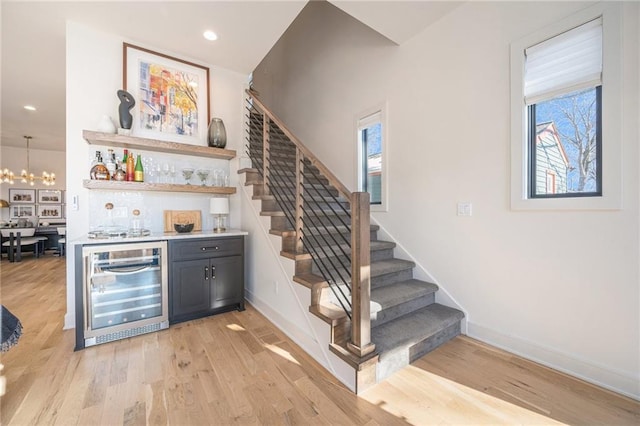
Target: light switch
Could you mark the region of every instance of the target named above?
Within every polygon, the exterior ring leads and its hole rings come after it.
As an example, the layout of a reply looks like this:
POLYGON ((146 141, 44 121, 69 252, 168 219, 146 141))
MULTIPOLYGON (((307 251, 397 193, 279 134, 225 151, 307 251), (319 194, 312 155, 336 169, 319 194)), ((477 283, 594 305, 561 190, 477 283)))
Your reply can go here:
POLYGON ((457 215, 460 216, 472 216, 472 203, 470 202, 459 202, 457 205, 457 215))

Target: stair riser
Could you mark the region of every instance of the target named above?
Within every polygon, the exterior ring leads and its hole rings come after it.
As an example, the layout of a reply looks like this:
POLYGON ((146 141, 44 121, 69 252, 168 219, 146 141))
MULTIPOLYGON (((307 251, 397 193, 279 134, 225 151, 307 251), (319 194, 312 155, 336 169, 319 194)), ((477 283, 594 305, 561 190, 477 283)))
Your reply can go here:
MULTIPOLYGON (((322 246, 315 246, 318 253, 320 253, 320 259, 327 259, 327 255, 329 255, 329 262, 335 264, 335 265, 339 264, 335 256, 332 256, 333 253, 337 254, 340 256, 344 255, 336 245, 329 244, 325 241, 319 239, 315 242, 319 242, 322 246)), ((393 258, 393 250, 391 247, 390 249, 372 250, 370 252, 370 261, 373 262, 381 260, 389 260, 393 258)), ((351 252, 348 248, 345 247, 344 250, 348 258, 351 252)))
POLYGON ((370 256, 370 261, 373 262, 383 260, 388 260, 393 258, 393 250, 391 247, 390 249, 376 250, 372 250, 370 256))
POLYGON ((412 278, 413 273, 412 269, 407 269, 400 271, 382 275, 371 278, 371 288, 375 288, 380 287, 402 281, 408 280, 412 278))
POLYGON ((372 328, 383 324, 427 306, 435 302, 435 293, 429 293, 429 294, 413 299, 407 301, 387 309, 383 309, 382 311, 378 312, 375 320, 372 320, 371 326, 372 328))
POLYGON ((392 354, 381 359, 377 366, 376 374, 378 383, 384 380, 395 372, 451 339, 460 334, 460 321, 457 322, 424 340, 419 342, 407 349, 399 350, 392 354))
MULTIPOLYGON (((334 211, 338 214, 347 214, 343 211, 349 211, 350 206, 348 202, 335 202, 331 199, 325 200, 315 199, 317 200, 305 200, 303 197, 303 205, 305 210, 313 209, 314 210, 321 210, 329 212, 331 215, 334 211)), ((288 194, 285 200, 285 205, 290 209, 294 209, 294 202, 288 194)), ((307 214, 313 218, 312 213, 308 212, 307 214)))
MULTIPOLYGON (((339 197, 338 191, 332 187, 328 187, 321 185, 314 185, 313 189, 310 184, 305 184, 305 191, 309 194, 315 197, 332 197, 330 196, 339 197)), ((286 193, 292 190, 290 186, 286 186, 280 185, 276 182, 272 182, 272 186, 277 187, 275 189, 286 188, 282 190, 286 193)), ((264 195, 263 188, 255 188, 254 186, 254 191, 253 195, 264 195)), ((262 178, 260 177, 256 180, 252 181, 254 185, 262 187, 262 178)), ((245 183, 245 185, 249 185, 249 183, 245 183)))

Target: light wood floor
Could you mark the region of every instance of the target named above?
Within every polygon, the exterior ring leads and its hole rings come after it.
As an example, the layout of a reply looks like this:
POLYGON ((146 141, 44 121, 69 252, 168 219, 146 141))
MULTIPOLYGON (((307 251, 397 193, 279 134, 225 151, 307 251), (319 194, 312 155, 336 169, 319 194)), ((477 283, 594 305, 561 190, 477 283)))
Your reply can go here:
POLYGON ((424 357, 358 397, 352 394, 280 332, 250 305, 244 313, 233 312, 182 324, 163 331, 73 352, 74 331, 61 331, 65 310, 65 260, 49 256, 38 260, 26 257, 20 264, 0 263, 2 302, 20 318, 26 328, 19 344, 2 357, 8 390, 0 402, 2 425, 58 424, 62 425, 213 424, 339 424, 343 425, 446 424, 567 424, 640 425, 640 404, 466 338, 460 337, 424 357))

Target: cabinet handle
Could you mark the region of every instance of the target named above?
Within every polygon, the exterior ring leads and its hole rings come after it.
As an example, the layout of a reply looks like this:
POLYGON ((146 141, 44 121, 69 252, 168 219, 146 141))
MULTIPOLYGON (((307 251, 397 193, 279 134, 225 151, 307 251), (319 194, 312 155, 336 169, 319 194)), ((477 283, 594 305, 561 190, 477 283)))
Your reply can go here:
POLYGON ((205 275, 204 279, 207 280, 208 280, 208 267, 203 268, 205 269, 205 275))
POLYGON ((212 266, 211 278, 213 281, 216 277, 215 274, 215 270, 216 270, 215 266, 212 266))
POLYGON ((204 251, 211 250, 215 250, 215 251, 219 250, 219 246, 215 246, 213 247, 201 247, 201 250, 204 251))

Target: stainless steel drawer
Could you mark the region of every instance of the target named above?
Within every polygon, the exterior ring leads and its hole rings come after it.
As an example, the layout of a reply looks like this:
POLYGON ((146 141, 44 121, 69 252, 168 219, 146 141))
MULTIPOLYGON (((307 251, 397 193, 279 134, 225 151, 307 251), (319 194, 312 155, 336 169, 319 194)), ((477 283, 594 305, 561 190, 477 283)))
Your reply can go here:
POLYGON ((239 255, 243 254, 243 241, 242 237, 237 237, 233 238, 196 238, 185 241, 170 241, 170 251, 172 260, 177 260, 203 258, 220 257, 224 256, 239 255))

